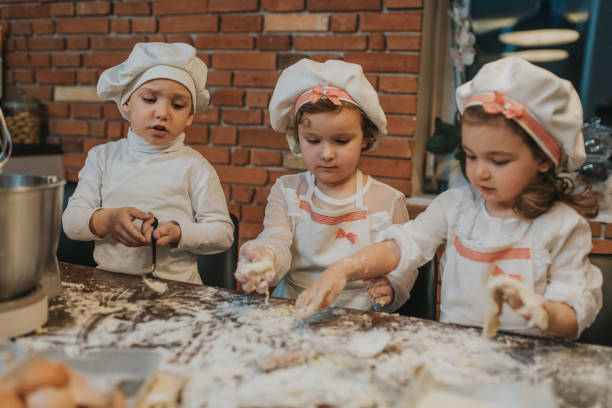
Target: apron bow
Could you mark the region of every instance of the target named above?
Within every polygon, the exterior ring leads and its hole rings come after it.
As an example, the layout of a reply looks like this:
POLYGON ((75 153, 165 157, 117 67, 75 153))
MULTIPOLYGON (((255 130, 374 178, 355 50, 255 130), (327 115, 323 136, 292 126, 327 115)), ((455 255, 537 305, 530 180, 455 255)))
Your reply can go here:
POLYGON ((356 234, 349 232, 348 233, 344 230, 342 228, 338 228, 336 232, 336 238, 344 238, 348 239, 351 243, 355 243, 358 237, 356 234))

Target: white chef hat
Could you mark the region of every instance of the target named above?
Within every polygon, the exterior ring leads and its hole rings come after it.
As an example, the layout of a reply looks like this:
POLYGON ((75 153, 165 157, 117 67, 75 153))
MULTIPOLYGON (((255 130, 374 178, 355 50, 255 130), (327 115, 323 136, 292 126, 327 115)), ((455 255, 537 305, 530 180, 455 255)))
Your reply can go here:
POLYGON ((296 155, 300 155, 300 148, 297 133, 296 113, 301 106, 306 103, 316 103, 321 97, 328 98, 337 105, 341 101, 349 102, 360 108, 377 127, 374 143, 366 150, 371 150, 375 148, 380 138, 386 134, 386 117, 379 103, 378 95, 363 73, 360 65, 337 60, 331 60, 321 63, 304 58, 284 70, 278 80, 271 99, 269 107, 271 125, 276 131, 285 132, 291 151, 296 155))
POLYGON ((196 50, 190 45, 182 43, 153 43, 137 43, 126 60, 120 64, 105 70, 100 77, 97 84, 98 95, 105 100, 113 100, 118 106, 121 113, 126 119, 130 121, 129 113, 123 111, 121 107, 138 87, 144 83, 156 79, 169 79, 181 83, 191 92, 194 113, 199 113, 207 107, 210 98, 209 93, 205 88, 207 76, 207 68, 204 62, 196 56, 196 50))
POLYGON ((472 80, 460 86, 456 91, 456 98, 459 110, 462 114, 467 107, 480 104, 487 113, 502 113, 506 118, 515 120, 535 141, 554 163, 558 172, 564 169, 572 172, 583 163, 586 157, 582 132, 583 118, 582 106, 578 95, 571 83, 558 77, 547 70, 536 66, 521 58, 508 57, 485 64, 478 72, 472 80))

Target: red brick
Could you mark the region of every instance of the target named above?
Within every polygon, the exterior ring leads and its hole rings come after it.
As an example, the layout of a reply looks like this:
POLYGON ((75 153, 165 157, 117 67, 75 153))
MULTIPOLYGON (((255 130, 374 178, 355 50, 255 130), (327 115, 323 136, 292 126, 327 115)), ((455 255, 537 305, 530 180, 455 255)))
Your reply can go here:
POLYGON ((231 126, 214 126, 211 130, 211 143, 216 144, 235 145, 237 140, 237 131, 235 127, 231 126))
POLYGON ((206 84, 208 86, 231 86, 232 72, 230 71, 208 71, 207 79, 206 84))
POLYGON ((200 49, 252 49, 254 44, 254 37, 246 34, 212 34, 210 35, 200 35, 195 38, 194 47, 200 49))
POLYGON ((235 12, 254 11, 258 11, 258 0, 208 0, 208 12, 235 12))
POLYGON ((248 167, 240 167, 221 165, 216 165, 215 168, 222 182, 230 183, 264 185, 266 184, 268 177, 268 170, 248 167))
POLYGON ((605 233, 605 238, 612 238, 612 224, 606 224, 605 233))
POLYGON ((103 105, 103 117, 108 120, 119 119, 123 119, 123 118, 116 104, 112 102, 108 102, 103 105))
POLYGON ((392 137, 388 136, 381 139, 376 149, 364 154, 368 156, 378 156, 398 158, 412 158, 414 140, 403 137, 392 137))
POLYGON ((377 158, 361 157, 359 163, 359 167, 367 174, 374 176, 404 178, 410 178, 412 169, 412 162, 407 160, 377 158))
POLYGON ((167 33, 184 32, 188 33, 199 32, 214 32, 218 30, 218 16, 214 15, 207 15, 203 16, 191 16, 169 17, 163 17, 159 18, 159 33, 167 33))
POLYGON ((34 81, 34 73, 31 69, 26 71, 14 71, 14 82, 17 83, 33 83, 34 81))
POLYGON ((344 59, 345 61, 360 64, 365 72, 401 72, 418 73, 419 65, 419 55, 415 54, 392 54, 377 52, 365 53, 347 52, 344 59))
POLYGON ((80 84, 96 84, 98 79, 98 76, 96 71, 86 71, 80 70, 78 71, 77 72, 77 83, 80 84))
POLYGON ((62 152, 63 154, 70 153, 82 153, 83 151, 83 144, 82 140, 65 138, 61 140, 61 146, 62 152))
POLYGON ((328 31, 329 25, 329 16, 324 14, 311 13, 311 14, 296 13, 292 14, 284 13, 286 14, 266 14, 264 17, 264 31, 275 32, 283 31, 288 32, 324 32, 328 31))
POLYGON ((42 67, 46 67, 50 66, 50 61, 49 54, 22 54, 10 53, 6 55, 7 66, 10 68, 15 68, 22 67, 27 68, 42 67))
POLYGON ((66 48, 69 50, 79 50, 88 49, 89 47, 89 39, 86 37, 68 37, 66 40, 66 48))
POLYGON ((125 34, 130 33, 130 20, 126 18, 122 18, 120 19, 114 19, 110 20, 110 31, 113 33, 125 34))
POLYGON ((149 1, 131 1, 127 2, 113 2, 113 13, 116 15, 146 15, 150 14, 150 6, 149 1))
MULTIPOLYGON (((32 34, 32 27, 31 22, 27 21, 28 22, 15 22, 10 24, 10 34, 13 35, 23 35, 32 34)), ((2 30, 5 31, 6 33, 6 30, 2 30)))
POLYGON ((55 21, 48 19, 42 20, 36 20, 32 22, 32 27, 34 34, 40 35, 51 34, 55 32, 55 21))
POLYGON ((341 14, 336 14, 332 15, 331 22, 331 30, 335 32, 353 32, 357 31, 357 13, 343 13, 341 14))
POLYGON ((66 103, 60 103, 50 102, 45 104, 47 116, 51 118, 58 117, 65 118, 69 116, 69 105, 66 103))
MULTIPOLYGON (((181 34, 177 35, 166 35, 167 41, 165 42, 172 43, 180 42, 192 45, 193 45, 193 43, 189 34, 181 34)), ((202 57, 202 55, 198 56, 204 61, 208 60, 208 56, 202 57)))
POLYGON ((53 87, 41 86, 37 86, 33 87, 6 87, 6 92, 5 94, 8 99, 20 97, 24 94, 32 98, 42 100, 48 100, 52 98, 53 92, 53 87))
POLYGON ((371 33, 369 37, 369 49, 374 50, 380 51, 385 49, 385 36, 381 33, 371 33))
POLYGON ((218 89, 213 91, 211 97, 211 104, 218 106, 242 106, 244 98, 244 90, 240 89, 218 89))
POLYGON ((4 81, 6 85, 14 85, 15 83, 15 72, 14 70, 10 70, 4 74, 4 81))
POLYGON ((253 202, 256 203, 267 203, 267 198, 270 192, 270 188, 268 187, 257 187, 255 190, 255 194, 253 198, 253 202))
POLYGON ((239 146, 248 146, 268 148, 287 149, 288 145, 284 134, 275 131, 269 128, 241 128, 239 131, 239 146))
POLYGON ((147 38, 147 42, 165 42, 165 36, 161 34, 156 34, 154 35, 148 35, 147 38))
POLYGON ((94 147, 105 143, 108 143, 108 140, 100 139, 86 139, 84 140, 83 141, 83 152, 86 153, 94 147))
POLYGON ((51 56, 51 65, 55 67, 79 67, 81 64, 81 59, 79 54, 65 53, 53 53, 51 56))
POLYGON ((0 9, 1 13, 2 20, 25 18, 44 18, 49 17, 50 11, 50 6, 47 4, 42 4, 38 5, 31 5, 9 6, 5 6, 0 9))
POLYGON ((418 90, 418 86, 417 77, 413 76, 395 75, 393 76, 380 76, 379 81, 379 89, 381 92, 398 93, 416 93, 418 90))
POLYGON ((261 16, 257 15, 222 15, 221 18, 221 32, 260 32, 262 27, 262 20, 261 16))
POLYGON ((300 60, 300 59, 309 57, 309 55, 305 53, 299 53, 292 52, 288 53, 278 53, 278 66, 280 69, 284 69, 300 60))
POLYGON ((76 75, 74 71, 54 70, 36 70, 35 74, 35 78, 38 83, 45 84, 55 84, 70 85, 75 84, 76 75))
POLYGON ((310 36, 302 36, 300 35, 294 36, 294 50, 364 50, 367 46, 366 35, 338 34, 334 34, 332 35, 310 36))
POLYGON ((107 126, 106 124, 107 129, 106 136, 107 138, 116 139, 121 138, 123 135, 122 122, 107 122, 107 126))
POLYGON ((282 163, 282 156, 280 151, 262 150, 252 150, 251 155, 251 164, 258 166, 280 166, 282 163))
POLYGON ((206 1, 200 0, 183 0, 179 1, 173 0, 154 0, 153 7, 153 15, 180 14, 189 14, 202 13, 207 12, 206 1))
MULTIPOLYGON (((210 54, 207 54, 199 53, 197 51, 196 56, 199 58, 210 68, 211 64, 210 58, 210 54)), ((168 37, 170 37, 169 35, 168 37)))
POLYGON ((131 50, 136 43, 141 42, 145 42, 146 40, 144 36, 116 37, 111 37, 105 36, 97 37, 91 37, 91 50, 131 50))
POLYGON ((305 7, 304 0, 262 0, 262 6, 263 10, 273 12, 299 11, 303 11, 305 7))
POLYGON ((276 69, 276 53, 270 52, 229 52, 225 53, 217 53, 212 55, 212 66, 216 69, 239 69, 250 70, 267 69, 272 70, 276 69))
POLYGON ((308 11, 350 11, 373 10, 382 10, 382 0, 353 0, 349 1, 343 0, 309 0, 308 11))
POLYGON ((132 26, 132 32, 137 33, 141 33, 145 32, 148 33, 152 33, 157 31, 157 23, 156 18, 152 17, 143 17, 139 18, 133 18, 131 22, 132 26))
POLYGON ((222 115, 223 121, 229 124, 239 124, 237 125, 252 124, 256 125, 262 123, 262 115, 260 110, 248 109, 227 109, 227 108, 223 110, 222 115))
POLYGON ((298 172, 299 171, 289 170, 270 170, 269 173, 269 184, 274 184, 278 178, 288 175, 297 174, 298 172))
POLYGON ((200 146, 193 146, 194 149, 202 154, 210 163, 229 164, 229 148, 225 147, 200 146))
MULTIPOLYGON (((232 214, 238 218, 238 220, 241 215, 240 210, 240 205, 231 203, 228 203, 228 211, 231 215, 232 214)), ((228 195, 226 193, 226 200, 229 201, 228 195)))
POLYGON ((99 1, 93 2, 78 2, 76 5, 76 13, 79 15, 105 15, 110 14, 111 8, 111 1, 99 1))
POLYGON ((194 123, 202 123, 215 124, 219 123, 219 109, 209 107, 202 112, 194 116, 194 123))
POLYGON ((596 254, 604 254, 608 255, 612 253, 612 240, 605 240, 593 239, 592 242, 593 243, 593 247, 591 253, 596 254))
POLYGON ((49 121, 49 126, 51 133, 73 136, 87 136, 88 132, 88 125, 87 121, 81 120, 71 120, 53 119, 49 121))
POLYGON ((242 218, 244 221, 261 222, 263 221, 265 213, 265 206, 261 205, 243 205, 241 209, 242 213, 242 218))
POLYGON ((388 34, 387 37, 387 46, 389 50, 413 50, 418 51, 421 47, 421 38, 420 34, 388 34))
POLYGON ((78 171, 64 169, 63 176, 63 177, 66 181, 77 182, 79 181, 78 176, 78 171))
POLYGON ((91 53, 83 54, 83 67, 90 67, 107 68, 111 66, 117 65, 125 60, 130 52, 118 53, 108 53, 97 52, 91 53))
POLYGON ((410 117, 402 116, 387 116, 387 130, 390 135, 399 135, 410 136, 414 135, 414 131, 415 125, 414 118, 410 117))
POLYGON ((361 22, 360 27, 362 31, 421 31, 422 14, 419 10, 414 12, 402 12, 380 13, 363 13, 361 17, 361 22))
POLYGON ((74 15, 74 7, 73 3, 69 2, 56 2, 50 4, 49 12, 51 16, 70 16, 74 15))
MULTIPOLYGON (((592 232, 592 236, 597 238, 601 237, 602 230, 602 224, 598 222, 589 222, 590 227, 592 232)), ((610 232, 611 238, 612 236, 612 227, 610 232)))
POLYGON ((237 149, 232 152, 231 163, 234 165, 241 166, 246 165, 249 161, 249 150, 247 149, 237 149))
POLYGON ((382 109, 383 108, 384 112, 388 114, 392 113, 405 114, 416 114, 416 102, 417 104, 416 96, 392 95, 381 95, 379 98, 382 109))
POLYGON ((254 91, 247 91, 246 98, 246 102, 247 106, 252 107, 267 108, 271 96, 270 92, 266 91, 252 90, 254 91))
POLYGON ((87 104, 83 103, 81 104, 72 104, 71 107, 72 116, 76 118, 102 118, 102 109, 100 105, 96 104, 87 104))
POLYGON ((233 185, 231 189, 232 191, 232 200, 243 203, 250 203, 254 195, 255 189, 249 186, 233 185))
POLYGON ((328 60, 336 60, 341 59, 340 55, 337 53, 313 53, 309 55, 311 59, 318 62, 324 62, 328 60))
POLYGON ((385 0, 385 4, 388 9, 407 8, 421 8, 422 6, 422 0, 385 0))
POLYGON ((264 50, 287 50, 291 49, 291 37, 288 35, 272 35, 262 34, 257 37, 257 49, 264 50))
POLYGON ((185 141, 189 144, 206 144, 208 141, 208 127, 200 125, 191 125, 185 129, 186 136, 185 141))
POLYGON ((256 238, 263 229, 263 223, 240 222, 239 225, 240 238, 247 239, 252 239, 256 238))
POLYGON ((106 131, 105 122, 106 121, 103 120, 99 121, 89 121, 89 136, 93 137, 97 137, 104 138, 106 135, 106 131))
POLYGON ((63 155, 63 167, 68 168, 75 168, 79 169, 83 167, 86 158, 86 154, 81 154, 69 153, 63 155))
POLYGON ((274 88, 278 79, 280 72, 236 72, 234 75, 234 85, 237 86, 253 87, 262 88, 274 88))
MULTIPOLYGON (((378 178, 383 182, 387 184, 401 192, 406 196, 410 196, 412 191, 412 182, 408 179, 396 179, 378 178)), ((411 219, 413 218, 411 215, 411 219)))
POLYGON ((94 33, 108 33, 109 29, 109 21, 105 18, 68 18, 64 19, 56 19, 56 27, 57 33, 62 34, 94 33))
POLYGON ((24 51, 28 49, 28 39, 26 38, 17 38, 17 39, 9 41, 7 45, 7 49, 9 52, 12 51, 24 51))

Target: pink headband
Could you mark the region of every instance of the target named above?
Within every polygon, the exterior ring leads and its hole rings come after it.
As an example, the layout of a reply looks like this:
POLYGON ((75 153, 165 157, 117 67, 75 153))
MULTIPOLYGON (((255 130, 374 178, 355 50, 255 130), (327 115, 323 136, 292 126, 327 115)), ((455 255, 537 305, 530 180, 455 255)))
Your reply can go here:
POLYGON ((297 112, 300 107, 309 102, 315 104, 324 96, 328 98, 334 105, 341 105, 342 100, 352 103, 358 106, 352 97, 345 91, 341 89, 317 85, 316 87, 300 95, 295 104, 295 111, 297 112))
POLYGON ((515 103, 507 99, 500 92, 494 91, 494 94, 478 94, 471 97, 466 105, 466 107, 476 103, 480 103, 486 113, 493 114, 502 114, 508 119, 512 119, 518 122, 523 128, 529 132, 557 166, 561 161, 561 151, 559 146, 555 140, 538 121, 529 114, 525 108, 525 104, 515 103))

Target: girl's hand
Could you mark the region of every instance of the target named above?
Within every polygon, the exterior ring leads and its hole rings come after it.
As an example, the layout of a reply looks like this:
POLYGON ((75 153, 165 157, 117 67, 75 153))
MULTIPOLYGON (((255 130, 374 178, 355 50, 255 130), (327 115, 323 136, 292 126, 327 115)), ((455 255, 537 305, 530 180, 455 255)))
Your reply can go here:
POLYGON ((269 292, 269 284, 275 276, 275 272, 274 267, 275 263, 274 254, 270 252, 267 248, 251 243, 246 245, 241 249, 239 260, 236 271, 234 275, 237 280, 242 284, 242 288, 247 292, 255 291, 262 294, 269 292))
POLYGON ((372 279, 364 280, 363 282, 365 286, 370 288, 368 291, 368 295, 370 295, 375 303, 381 306, 384 306, 389 304, 393 301, 394 297, 394 290, 389 280, 386 276, 383 276, 372 279))
POLYGON ((182 234, 180 226, 174 222, 168 221, 159 222, 157 227, 154 231, 152 225, 153 221, 153 217, 151 214, 151 219, 143 222, 141 230, 142 234, 147 238, 147 244, 151 244, 151 233, 156 240, 156 246, 165 246, 171 244, 179 244, 182 234))
POLYGON ((131 247, 143 246, 147 244, 147 240, 143 234, 139 231, 133 223, 134 220, 139 219, 146 222, 152 221, 153 216, 138 209, 133 207, 123 207, 119 208, 104 208, 94 212, 89 223, 90 230, 96 235, 102 237, 110 235, 119 242, 126 246, 131 247))
POLYGON ((313 285, 298 296, 296 303, 296 317, 301 320, 305 319, 311 316, 317 311, 329 307, 340 293, 343 289, 347 281, 347 271, 342 267, 346 263, 335 263, 323 272, 317 279, 313 285))

